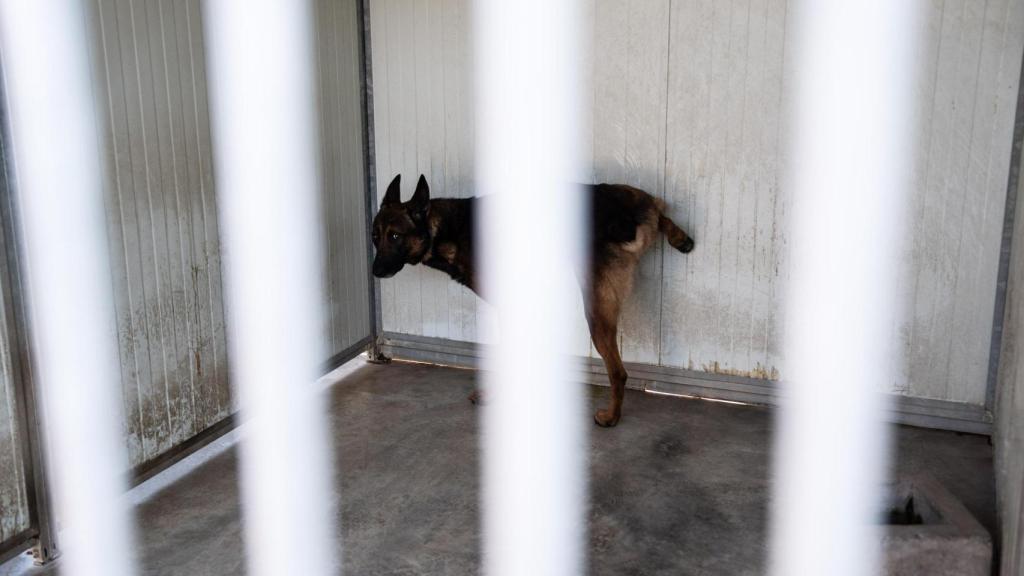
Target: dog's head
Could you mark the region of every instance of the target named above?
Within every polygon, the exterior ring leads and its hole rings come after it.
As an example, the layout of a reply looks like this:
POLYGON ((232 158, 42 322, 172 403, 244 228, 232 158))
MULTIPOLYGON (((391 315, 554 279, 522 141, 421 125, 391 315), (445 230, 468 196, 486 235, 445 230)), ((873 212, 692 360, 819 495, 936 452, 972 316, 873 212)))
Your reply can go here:
POLYGON ((401 202, 400 193, 401 175, 396 175, 388 187, 379 210, 374 219, 372 229, 372 240, 376 250, 372 270, 375 277, 386 278, 396 275, 406 264, 417 264, 422 261, 430 246, 430 233, 428 220, 430 211, 429 188, 423 174, 419 178, 414 195, 408 202, 401 202))

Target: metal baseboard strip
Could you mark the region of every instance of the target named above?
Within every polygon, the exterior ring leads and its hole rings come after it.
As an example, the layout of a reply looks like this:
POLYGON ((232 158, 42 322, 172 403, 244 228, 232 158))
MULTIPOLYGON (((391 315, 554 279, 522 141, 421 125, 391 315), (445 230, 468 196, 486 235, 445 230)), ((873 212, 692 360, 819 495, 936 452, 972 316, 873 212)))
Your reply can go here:
POLYGON ((385 332, 382 347, 385 354, 393 358, 467 368, 477 368, 480 358, 479 346, 473 343, 449 340, 440 338, 396 334, 385 332))
POLYGON ((134 467, 130 473, 129 486, 135 487, 170 467, 234 429, 238 423, 237 414, 231 414, 155 458, 134 467))
POLYGON ((330 357, 321 367, 321 372, 325 374, 344 364, 355 357, 364 352, 372 340, 372 336, 367 336, 342 351, 330 357))
POLYGON ((36 530, 32 529, 28 529, 15 535, 3 542, 0 542, 0 566, 13 558, 31 549, 38 534, 36 530))
POLYGON ((991 436, 993 432, 993 415, 985 406, 941 400, 900 396, 896 396, 893 408, 895 422, 912 426, 927 428, 933 428, 991 436))
MULTIPOLYGON (((630 363, 624 365, 630 376, 627 387, 658 393, 770 406, 778 405, 778 383, 774 381, 730 375, 701 372, 677 368, 630 363)), ((940 400, 892 395, 889 421, 894 423, 919 427, 985 435, 992 434, 992 415, 984 406, 940 400)), ((477 344, 440 338, 390 333, 385 333, 383 347, 386 354, 398 359, 469 368, 477 368, 481 356, 480 348, 477 344)), ((605 368, 599 359, 586 358, 581 380, 594 385, 607 385, 605 368)))

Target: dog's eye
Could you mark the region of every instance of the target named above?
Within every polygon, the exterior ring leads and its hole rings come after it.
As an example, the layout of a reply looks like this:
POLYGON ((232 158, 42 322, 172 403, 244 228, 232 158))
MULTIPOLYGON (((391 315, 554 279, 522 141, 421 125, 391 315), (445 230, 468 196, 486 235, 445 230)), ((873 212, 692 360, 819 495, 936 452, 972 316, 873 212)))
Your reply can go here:
POLYGON ((392 232, 389 236, 392 241, 396 241, 399 240, 400 236, 400 234, 392 232))

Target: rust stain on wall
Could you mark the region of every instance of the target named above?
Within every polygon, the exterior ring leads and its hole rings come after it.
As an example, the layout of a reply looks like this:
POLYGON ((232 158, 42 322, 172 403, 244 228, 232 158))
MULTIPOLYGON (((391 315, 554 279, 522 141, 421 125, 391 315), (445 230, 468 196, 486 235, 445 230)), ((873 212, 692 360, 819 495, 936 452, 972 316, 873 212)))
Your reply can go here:
POLYGON ((758 363, 752 370, 743 370, 728 368, 722 366, 716 361, 709 364, 702 364, 701 370, 708 373, 764 380, 778 380, 780 375, 778 370, 774 367, 766 367, 758 363))

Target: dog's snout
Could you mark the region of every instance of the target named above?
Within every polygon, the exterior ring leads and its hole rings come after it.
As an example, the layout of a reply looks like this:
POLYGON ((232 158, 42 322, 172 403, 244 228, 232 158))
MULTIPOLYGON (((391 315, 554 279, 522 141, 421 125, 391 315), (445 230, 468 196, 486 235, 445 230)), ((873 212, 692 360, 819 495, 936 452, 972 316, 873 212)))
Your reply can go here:
POLYGON ((690 253, 693 249, 695 244, 692 238, 687 237, 682 244, 680 248, 681 252, 686 253, 690 253))
POLYGON ((394 276, 400 269, 392 269, 384 264, 379 260, 375 260, 372 266, 372 272, 375 277, 380 278, 389 278, 394 276))

